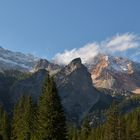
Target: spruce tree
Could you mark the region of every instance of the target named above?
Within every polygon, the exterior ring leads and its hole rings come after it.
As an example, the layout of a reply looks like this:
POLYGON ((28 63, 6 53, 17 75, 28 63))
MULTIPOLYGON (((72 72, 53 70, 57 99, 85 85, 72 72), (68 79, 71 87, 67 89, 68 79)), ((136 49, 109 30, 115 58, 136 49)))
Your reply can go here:
POLYGON ((89 120, 86 118, 85 118, 82 125, 81 132, 81 140, 89 139, 88 138, 88 137, 91 131, 91 128, 89 124, 89 120))
POLYGON ((39 101, 38 118, 38 125, 39 123, 38 129, 39 135, 38 139, 41 140, 66 140, 66 135, 67 135, 65 119, 64 111, 63 111, 60 98, 57 92, 56 86, 52 78, 46 78, 44 85, 42 89, 42 94, 39 101))
POLYGON ((10 138, 10 124, 8 116, 8 115, 4 110, 2 121, 3 119, 2 123, 3 133, 3 140, 9 140, 10 138))
POLYGON ((33 119, 33 114, 32 109, 33 111, 33 105, 31 97, 26 97, 22 96, 17 104, 15 105, 14 110, 12 125, 12 134, 11 139, 14 140, 30 140, 30 139, 32 135, 32 129, 33 131, 32 125, 33 127, 33 122, 32 117, 33 119))
POLYGON ((118 118, 119 120, 118 113, 118 109, 115 103, 116 102, 114 102, 110 109, 109 113, 107 117, 106 129, 105 136, 105 140, 118 140, 119 131, 118 128, 119 130, 118 123, 118 118))
POLYGON ((10 125, 8 115, 3 109, 1 105, 0 107, 0 139, 3 140, 10 140, 10 125))
POLYGON ((78 129, 74 126, 69 129, 69 133, 68 140, 78 140, 78 137, 80 137, 78 134, 78 129))

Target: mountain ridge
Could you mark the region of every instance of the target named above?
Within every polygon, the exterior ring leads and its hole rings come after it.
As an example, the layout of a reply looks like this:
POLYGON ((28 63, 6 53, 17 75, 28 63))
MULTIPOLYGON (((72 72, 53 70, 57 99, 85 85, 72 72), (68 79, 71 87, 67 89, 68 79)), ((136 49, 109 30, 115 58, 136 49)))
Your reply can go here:
MULTIPOLYGON (((93 84, 96 88, 101 88, 112 89, 112 88, 121 90, 120 89, 128 91, 139 94, 140 92, 140 85, 138 81, 140 80, 140 63, 132 61, 127 58, 121 57, 112 56, 107 54, 99 54, 89 63, 91 64, 84 64, 88 69, 89 73, 90 72, 93 84)), ((52 63, 45 59, 35 57, 35 56, 27 54, 28 55, 18 52, 13 52, 9 50, 3 49, 5 48, 0 47, 0 71, 13 69, 18 70, 25 72, 31 72, 33 73, 41 69, 45 69, 49 71, 50 75, 54 75, 60 72, 65 66, 61 66, 57 64, 52 63)), ((78 61, 80 62, 78 63, 82 63, 80 58, 78 58, 73 60, 78 61)), ((73 65, 77 66, 74 64, 73 64, 73 65)), ((72 60, 71 63, 73 62, 72 60)))
POLYGON ((120 89, 128 91, 139 94, 140 84, 139 85, 140 75, 140 63, 137 63, 130 60, 126 58, 109 56, 105 55, 104 55, 99 58, 98 63, 95 64, 91 66, 89 70, 92 76, 91 76, 93 80, 93 84, 94 86, 99 88, 114 89, 120 89), (137 93, 136 91, 137 89, 137 93))

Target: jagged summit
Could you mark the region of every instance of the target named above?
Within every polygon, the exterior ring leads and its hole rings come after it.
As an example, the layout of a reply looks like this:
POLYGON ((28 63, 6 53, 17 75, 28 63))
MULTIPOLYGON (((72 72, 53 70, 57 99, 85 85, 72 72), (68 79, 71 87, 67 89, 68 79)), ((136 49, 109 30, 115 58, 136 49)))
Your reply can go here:
MULTIPOLYGON (((65 77, 72 74, 72 73, 76 73, 79 75, 77 72, 79 70, 81 74, 81 71, 87 71, 87 68, 89 72, 90 72, 93 84, 96 88, 117 89, 121 89, 129 91, 136 93, 140 93, 140 82, 139 84, 140 78, 140 64, 132 61, 127 58, 113 56, 106 54, 101 54, 101 53, 94 57, 94 59, 88 64, 82 64, 81 58, 76 58, 69 63, 69 64, 64 67, 52 63, 45 59, 38 58, 34 56, 29 54, 25 54, 18 52, 13 52, 2 47, 0 47, 0 72, 2 72, 5 70, 18 70, 24 72, 33 72, 33 73, 41 69, 44 69, 48 71, 50 75, 56 75, 57 73, 57 77, 58 81, 62 79, 65 79, 65 77)), ((82 73, 81 76, 83 76, 82 73)))
POLYGON ((0 47, 0 71, 9 70, 18 70, 24 72, 35 72, 41 69, 45 69, 51 73, 49 74, 53 74, 57 72, 61 69, 61 67, 48 61, 49 60, 39 58, 34 56, 30 54, 24 54, 19 52, 15 52, 5 49, 2 47, 0 47))
POLYGON ((75 64, 73 65, 77 64, 81 64, 82 63, 81 58, 77 58, 73 59, 70 63, 71 64, 75 64))
POLYGON ((71 117, 75 120, 79 120, 82 119, 89 109, 98 101, 100 94, 98 94, 99 92, 93 87, 92 82, 91 76, 86 67, 81 63, 81 59, 79 58, 77 58, 73 60, 59 72, 56 74, 55 79, 55 80, 57 84, 58 90, 62 99, 62 103, 69 116, 73 116, 71 117))
POLYGON ((50 67, 50 63, 45 59, 39 59, 35 65, 33 70, 34 72, 39 70, 40 69, 45 69, 49 67, 50 67))
POLYGON ((98 58, 96 61, 97 63, 90 65, 89 70, 90 71, 93 82, 93 85, 99 88, 114 89, 120 89, 133 92, 136 93, 140 93, 140 85, 138 81, 140 81, 140 64, 138 63, 136 63, 126 58, 120 57, 116 57, 108 55, 103 55, 99 57, 98 58))
POLYGON ((49 71, 50 75, 57 73, 61 68, 59 65, 55 64, 54 64, 50 62, 45 59, 39 59, 39 61, 37 61, 37 62, 33 69, 33 72, 35 72, 41 69, 47 69, 45 70, 49 71))

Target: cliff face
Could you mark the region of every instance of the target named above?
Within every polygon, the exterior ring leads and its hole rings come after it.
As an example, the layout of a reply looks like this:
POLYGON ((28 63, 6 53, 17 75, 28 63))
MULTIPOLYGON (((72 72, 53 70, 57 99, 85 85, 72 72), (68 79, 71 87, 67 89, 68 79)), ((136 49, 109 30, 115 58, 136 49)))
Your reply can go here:
POLYGON ((93 82, 93 85, 98 88, 115 89, 120 89, 128 91, 139 94, 140 92, 140 82, 139 84, 140 78, 140 64, 136 63, 125 58, 108 56, 104 55, 98 59, 98 63, 95 64, 91 66, 90 67, 89 71, 90 71, 93 82))
MULTIPOLYGON (((86 67, 81 63, 81 58, 76 58, 78 59, 73 60, 70 64, 66 66, 55 75, 54 78, 56 82, 58 90, 58 92, 61 98, 63 106, 66 112, 68 120, 73 120, 71 121, 79 122, 84 116, 88 114, 89 110, 93 107, 95 103, 97 103, 100 97, 100 93, 93 87, 91 76, 86 67)), ((18 80, 12 84, 8 93, 9 97, 9 103, 12 104, 16 103, 20 96, 24 95, 28 96, 31 95, 34 101, 37 101, 41 93, 42 86, 45 78, 48 76, 49 72, 44 69, 40 69, 34 73, 30 73, 27 77, 25 77, 22 79, 18 80)))
POLYGON ((49 75, 53 76, 57 86, 58 92, 61 98, 63 106, 66 112, 68 119, 76 122, 81 121, 83 117, 96 108, 104 108, 105 106, 109 106, 112 101, 112 97, 109 95, 130 95, 134 93, 140 94, 140 64, 132 61, 125 58, 117 57, 101 54, 97 55, 91 63, 87 65, 83 65, 80 58, 77 58, 71 61, 67 66, 63 67, 52 63, 44 59, 36 58, 30 55, 25 55, 21 53, 17 53, 6 50, 0 47, 0 102, 4 105, 7 110, 11 110, 12 105, 17 102, 17 101, 21 95, 31 95, 34 101, 37 101, 41 93, 42 86, 45 78, 49 75))
POLYGON ((62 103, 68 115, 73 120, 81 120, 82 118, 98 100, 100 95, 98 94, 99 92, 93 87, 92 82, 91 76, 86 67, 81 63, 81 59, 80 58, 76 58, 78 59, 73 60, 70 64, 62 69, 55 77, 59 93, 62 99, 62 103))

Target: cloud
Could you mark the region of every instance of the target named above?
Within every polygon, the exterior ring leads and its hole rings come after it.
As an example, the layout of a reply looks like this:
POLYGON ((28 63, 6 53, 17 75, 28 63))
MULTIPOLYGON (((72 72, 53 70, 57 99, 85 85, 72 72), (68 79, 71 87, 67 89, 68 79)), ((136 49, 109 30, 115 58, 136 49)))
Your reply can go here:
POLYGON ((123 52, 129 49, 140 47, 139 46, 140 41, 139 43, 139 37, 136 35, 127 33, 122 35, 117 35, 106 41, 102 44, 104 45, 106 49, 108 49, 112 52, 117 52, 115 51, 123 52))
POLYGON ((75 58, 81 57, 79 58, 81 58, 83 63, 86 63, 93 59, 99 52, 100 48, 98 44, 94 43, 90 43, 92 44, 88 44, 81 48, 77 49, 76 48, 68 51, 69 50, 65 50, 64 53, 59 53, 55 55, 54 59, 53 59, 55 63, 65 65, 69 63, 69 62, 75 58))
MULTIPOLYGON (((66 65, 67 64, 72 60, 75 58, 79 57, 81 58, 83 63, 91 63, 96 55, 100 53, 110 54, 113 55, 118 55, 127 57, 127 54, 131 59, 131 55, 132 55, 134 59, 134 56, 139 56, 136 54, 140 54, 137 52, 140 52, 140 37, 134 34, 130 33, 127 33, 123 34, 120 35, 118 33, 117 35, 98 43, 97 42, 89 43, 82 47, 77 49, 78 48, 75 48, 71 50, 66 50, 62 53, 59 53, 54 56, 53 61, 58 64, 66 65), (129 52, 133 50, 133 55, 129 52)), ((136 61, 136 58, 135 59, 136 61)))

